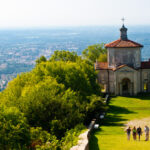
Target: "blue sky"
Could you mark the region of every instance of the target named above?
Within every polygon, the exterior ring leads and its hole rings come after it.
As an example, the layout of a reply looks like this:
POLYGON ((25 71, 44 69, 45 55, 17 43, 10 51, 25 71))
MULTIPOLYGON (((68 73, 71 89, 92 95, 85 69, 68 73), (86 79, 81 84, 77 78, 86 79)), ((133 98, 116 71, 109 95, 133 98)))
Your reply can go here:
POLYGON ((130 25, 150 25, 150 0, 0 0, 0 27, 4 28, 13 27, 40 27, 63 26, 79 26, 102 25, 121 25, 121 18, 124 16, 126 19, 125 24, 130 25))

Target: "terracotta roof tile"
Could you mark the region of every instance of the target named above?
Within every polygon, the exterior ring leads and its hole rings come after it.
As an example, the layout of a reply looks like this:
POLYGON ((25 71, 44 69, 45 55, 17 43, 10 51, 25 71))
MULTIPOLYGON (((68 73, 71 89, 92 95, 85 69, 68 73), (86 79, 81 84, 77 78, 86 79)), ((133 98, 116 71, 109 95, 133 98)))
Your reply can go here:
POLYGON ((95 64, 95 68, 96 70, 101 69, 103 70, 108 69, 108 63, 106 62, 96 62, 95 64))
POLYGON ((126 64, 122 64, 124 65, 121 65, 117 67, 112 69, 114 71, 115 71, 126 66, 135 70, 136 70, 136 69, 126 64))
POLYGON ((110 43, 106 44, 105 45, 106 48, 124 48, 129 47, 127 48, 131 47, 129 48, 136 47, 142 47, 144 46, 140 44, 130 40, 123 40, 119 39, 110 43))
POLYGON ((115 71, 128 65, 124 64, 122 65, 121 65, 117 67, 112 69, 114 71, 115 71))
MULTIPOLYGON (((131 68, 136 70, 136 69, 132 67, 125 64, 112 68, 110 68, 108 67, 108 63, 106 62, 96 62, 95 65, 95 69, 98 70, 107 70, 107 69, 115 71, 126 66, 130 67, 131 68)), ((150 66, 149 67, 150 69, 150 66)))

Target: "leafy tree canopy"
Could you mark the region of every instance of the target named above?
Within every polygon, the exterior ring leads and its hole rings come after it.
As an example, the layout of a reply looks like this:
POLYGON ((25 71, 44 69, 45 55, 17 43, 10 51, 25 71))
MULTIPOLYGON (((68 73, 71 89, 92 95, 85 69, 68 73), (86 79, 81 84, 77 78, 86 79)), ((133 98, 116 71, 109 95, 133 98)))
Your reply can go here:
POLYGON ((9 83, 7 88, 0 96, 2 103, 8 106, 15 106, 19 108, 21 112, 23 112, 27 118, 30 125, 35 127, 36 126, 41 127, 45 130, 50 131, 50 133, 55 135, 60 139, 64 134, 67 129, 70 129, 79 123, 84 122, 86 117, 86 108, 91 100, 88 98, 94 94, 99 96, 100 92, 100 88, 96 82, 96 75, 94 71, 93 65, 84 60, 81 62, 76 62, 54 61, 50 62, 48 61, 37 64, 35 68, 31 72, 20 75, 9 83))
POLYGON ((42 62, 46 62, 47 60, 45 56, 42 56, 36 60, 37 65, 38 64, 42 62))
POLYGON ((104 54, 100 54, 100 55, 97 60, 99 61, 97 62, 107 62, 107 54, 105 52, 104 54))
MULTIPOLYGON (((96 116, 93 114, 99 115, 99 113, 105 110, 105 106, 100 95, 100 88, 96 81, 97 76, 94 70, 94 67, 91 61, 82 58, 75 53, 62 51, 61 52, 57 51, 52 56, 48 62, 44 56, 39 58, 35 67, 33 70, 27 73, 23 73, 10 82, 7 87, 4 91, 0 93, 0 106, 4 105, 11 108, 15 107, 19 111, 20 117, 22 113, 24 117, 26 117, 28 123, 30 127, 38 127, 33 129, 31 134, 36 135, 36 131, 39 131, 37 139, 30 135, 31 139, 33 139, 36 143, 36 140, 42 139, 46 136, 47 138, 52 135, 60 139, 65 135, 66 131, 72 129, 77 125, 81 123, 88 124, 91 119, 96 116), (41 130, 45 130, 47 132, 42 132, 41 130), (42 136, 43 133, 45 136, 42 136)), ((54 148, 56 146, 58 141, 54 138, 55 140, 53 144, 54 148)), ((45 142, 49 142, 49 140, 45 140, 45 142)), ((27 123, 21 118, 23 122, 27 123)), ((15 111, 10 113, 15 113, 15 111)), ((20 135, 21 129, 19 133, 20 135)), ((67 136, 68 138, 71 136, 67 136)))
POLYGON ((87 46, 89 47, 84 50, 83 51, 82 53, 83 57, 89 60, 94 63, 95 61, 96 63, 96 61, 100 56, 102 54, 106 54, 107 52, 105 48, 104 49, 104 44, 97 44, 93 45, 87 46))
POLYGON ((53 56, 50 57, 50 61, 66 61, 64 62, 70 61, 75 62, 79 59, 81 59, 77 54, 76 52, 72 52, 63 50, 61 51, 57 50, 53 52, 55 53, 51 55, 53 56))
POLYGON ((29 127, 27 123, 27 121, 23 114, 15 107, 12 107, 0 106, 0 145, 1 149, 7 150, 8 149, 22 149, 27 146, 29 145, 30 138, 29 127))
POLYGON ((41 78, 45 76, 50 76, 56 79, 57 82, 60 83, 64 84, 66 89, 70 88, 74 91, 81 93, 82 96, 88 96, 95 93, 98 94, 100 90, 98 85, 96 82, 96 72, 95 74, 94 69, 93 65, 92 65, 86 61, 80 61, 76 63, 74 62, 54 61, 56 62, 48 62, 39 64, 33 71, 38 75, 38 74, 41 75, 41 78))

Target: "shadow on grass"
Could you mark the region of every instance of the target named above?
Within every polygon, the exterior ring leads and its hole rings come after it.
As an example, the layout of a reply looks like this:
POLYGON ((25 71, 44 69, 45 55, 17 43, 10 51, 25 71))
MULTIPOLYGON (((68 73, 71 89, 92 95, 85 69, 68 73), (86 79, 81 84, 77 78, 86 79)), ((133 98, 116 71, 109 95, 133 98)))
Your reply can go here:
MULTIPOLYGON (((121 114, 127 114, 136 113, 133 111, 131 111, 126 108, 117 106, 109 106, 109 109, 106 115, 106 118, 102 120, 99 120, 99 122, 96 122, 100 124, 100 126, 117 126, 117 127, 125 125, 123 123, 123 122, 128 120, 123 118, 122 118, 121 114)), ((100 150, 99 146, 98 145, 98 140, 96 136, 95 136, 97 132, 101 132, 101 128, 98 129, 100 130, 93 131, 91 134, 89 148, 90 146, 90 150, 100 150)))
POLYGON ((94 130, 91 134, 90 138, 89 147, 90 150, 100 150, 100 149, 98 145, 98 140, 96 136, 95 137, 95 133, 101 131, 99 130, 94 130))
POLYGON ((140 98, 142 100, 150 100, 150 93, 143 93, 139 94, 136 98, 140 98))
POLYGON ((101 123, 101 125, 110 126, 123 126, 123 122, 128 120, 123 118, 122 119, 121 114, 127 114, 136 113, 133 111, 131 111, 126 108, 117 106, 110 106, 108 112, 107 111, 108 115, 106 115, 106 117, 103 121, 102 123, 101 121, 98 123, 101 123))
MULTIPOLYGON (((137 98, 143 100, 150 100, 150 92, 148 93, 139 93, 138 95, 134 96, 123 96, 121 97, 128 98, 137 98)), ((116 96, 111 97, 114 98, 118 96, 116 96)))

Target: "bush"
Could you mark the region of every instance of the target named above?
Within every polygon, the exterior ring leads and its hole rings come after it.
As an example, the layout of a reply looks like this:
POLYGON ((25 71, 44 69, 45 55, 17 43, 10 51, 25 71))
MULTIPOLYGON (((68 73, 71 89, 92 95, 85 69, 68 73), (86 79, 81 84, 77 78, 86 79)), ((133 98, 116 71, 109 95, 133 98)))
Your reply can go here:
POLYGON ((86 100, 86 96, 90 96, 92 94, 100 94, 100 88, 96 82, 96 78, 97 78, 95 71, 94 73, 94 68, 92 64, 87 61, 78 61, 77 63, 73 62, 56 61, 54 62, 48 62, 39 64, 33 71, 33 73, 37 76, 41 75, 41 78, 43 78, 47 76, 51 76, 51 77, 55 78, 58 83, 63 84, 66 89, 70 88, 72 90, 79 93, 83 98, 82 101, 84 101, 86 100))
POLYGON ((29 145, 30 139, 29 127, 24 116, 23 115, 18 109, 14 107, 10 107, 10 108, 4 106, 0 106, 0 148, 3 149, 20 149, 24 148, 25 149, 29 145))
POLYGON ((78 137, 84 129, 86 129, 84 125, 83 124, 79 124, 73 129, 69 130, 66 132, 64 137, 62 138, 61 143, 61 149, 64 150, 68 150, 73 146, 77 144, 79 139, 78 138, 78 137))
POLYGON ((86 111, 85 123, 88 124, 89 124, 91 120, 95 118, 96 119, 98 119, 101 113, 106 111, 107 108, 102 99, 102 98, 95 95, 93 95, 89 97, 90 101, 90 102, 91 103, 87 104, 86 111))
POLYGON ((58 50, 54 51, 54 54, 52 54, 50 60, 48 61, 66 61, 64 62, 70 61, 75 62, 81 59, 81 57, 77 55, 77 53, 76 52, 72 52, 63 50, 61 51, 58 50))
MULTIPOLYGON (((59 141, 65 136, 62 143, 63 149, 68 148, 67 144, 68 140, 71 146, 75 142, 71 143, 71 142, 76 136, 78 132, 74 130, 76 129, 70 130, 78 124, 83 123, 87 123, 101 112, 104 111, 105 107, 100 97, 100 88, 96 81, 96 74, 94 71, 94 67, 91 62, 82 59, 78 57, 74 54, 66 53, 62 52, 62 55, 57 55, 54 60, 48 61, 43 57, 40 58, 35 67, 31 72, 18 75, 15 79, 10 82, 5 90, 1 94, 0 92, 1 105, 5 105, 8 107, 16 107, 21 111, 17 113, 22 112, 27 119, 28 123, 31 127, 42 127, 40 128, 31 128, 31 134, 32 144, 36 146, 35 148, 44 149, 57 148, 57 138, 59 141), (74 55, 69 61, 68 55, 74 55), (54 144, 51 139, 52 136, 54 138, 54 144), (54 61, 58 59, 62 61, 54 61), (54 137, 51 135, 56 135, 54 137), (63 56, 65 59, 63 60, 63 56)), ((28 145, 28 139, 26 144, 24 138, 20 141, 16 138, 16 141, 13 141, 15 146, 22 141, 21 146, 28 145)), ((18 134, 24 137, 29 133, 25 129, 24 133, 18 134)), ((15 138, 9 139, 8 144, 11 140, 15 139, 15 138)), ((11 113, 14 115, 15 111, 11 113)), ((24 123, 27 122, 23 119, 24 123)), ((7 139, 3 141, 7 142, 7 139)), ((6 113, 5 111, 2 113, 6 113)), ((18 132, 23 128, 20 129, 18 132)))
POLYGON ((38 150, 56 150, 59 146, 57 138, 53 135, 52 135, 46 131, 42 130, 42 128, 40 127, 35 127, 37 128, 32 127, 30 130, 31 138, 31 142, 32 140, 30 148, 38 150))
POLYGON ((33 127, 41 127, 45 130, 46 130, 55 135, 60 139, 64 134, 67 129, 71 129, 72 128, 79 123, 83 121, 84 114, 80 112, 80 107, 81 107, 79 102, 80 98, 76 93, 69 89, 66 90, 63 84, 58 84, 56 80, 53 78, 48 76, 43 79, 38 81, 34 79, 38 79, 40 78, 35 78, 35 76, 30 74, 24 74, 21 76, 19 76, 14 80, 10 83, 8 87, 2 95, 1 98, 4 99, 0 102, 11 106, 15 106, 17 107, 23 112, 25 116, 28 120, 28 123, 33 127))

